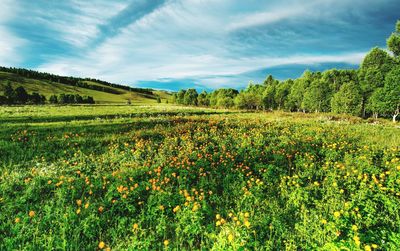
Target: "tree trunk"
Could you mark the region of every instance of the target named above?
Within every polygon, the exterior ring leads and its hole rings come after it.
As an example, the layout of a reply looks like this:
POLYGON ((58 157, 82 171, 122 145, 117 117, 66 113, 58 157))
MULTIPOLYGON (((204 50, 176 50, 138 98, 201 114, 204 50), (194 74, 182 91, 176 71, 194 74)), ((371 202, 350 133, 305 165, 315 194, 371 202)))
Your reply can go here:
POLYGON ((365 118, 366 116, 366 100, 363 96, 362 103, 362 117, 365 118))
POLYGON ((400 104, 398 104, 397 106, 397 110, 396 108, 394 115, 393 113, 393 122, 396 122, 396 118, 400 113, 400 104))

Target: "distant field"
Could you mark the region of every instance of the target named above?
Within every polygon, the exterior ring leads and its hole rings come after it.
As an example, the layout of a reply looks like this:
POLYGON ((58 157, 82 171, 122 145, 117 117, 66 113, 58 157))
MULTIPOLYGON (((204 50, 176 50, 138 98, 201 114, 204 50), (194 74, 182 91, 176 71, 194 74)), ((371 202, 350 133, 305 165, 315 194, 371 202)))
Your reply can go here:
MULTIPOLYGON (((22 77, 16 74, 0 71, 0 96, 7 81, 10 81, 13 87, 23 86, 27 91, 28 93, 37 92, 44 95, 48 98, 52 95, 58 95, 63 93, 67 94, 79 94, 82 96, 92 96, 96 102, 101 104, 114 103, 126 104, 128 100, 136 104, 157 104, 156 96, 137 92, 133 92, 113 87, 106 87, 119 92, 119 94, 108 93, 101 91, 83 88, 45 80, 38 80, 22 77)), ((167 99, 169 99, 170 94, 164 91, 154 91, 154 94, 159 95, 163 103, 166 103, 167 99)), ((83 81, 91 85, 103 86, 102 84, 89 81, 83 81)))
POLYGON ((58 106, 26 106, 0 107, 0 250, 94 250, 98 249, 127 250, 317 250, 400 250, 400 130, 396 124, 383 121, 371 124, 360 118, 322 114, 247 112, 183 107, 168 105, 108 105, 58 106))

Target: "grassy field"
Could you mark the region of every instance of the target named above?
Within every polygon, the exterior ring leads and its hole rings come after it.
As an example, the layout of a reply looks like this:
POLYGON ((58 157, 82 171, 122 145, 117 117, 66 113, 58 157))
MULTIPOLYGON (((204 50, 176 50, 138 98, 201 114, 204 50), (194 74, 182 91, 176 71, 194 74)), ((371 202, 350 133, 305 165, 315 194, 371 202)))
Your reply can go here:
POLYGON ((400 133, 398 125, 389 122, 369 123, 359 118, 321 114, 279 113, 256 113, 171 106, 148 106, 97 105, 93 106, 38 106, 0 107, 0 250, 164 250, 400 250, 400 133))
MULTIPOLYGON (((92 96, 97 103, 104 104, 114 104, 112 103, 126 104, 128 99, 133 103, 138 104, 157 104, 156 95, 160 96, 163 103, 164 103, 170 98, 170 94, 164 91, 153 91, 154 96, 138 92, 129 91, 118 88, 105 86, 120 93, 116 94, 73 86, 60 83, 43 80, 39 80, 23 77, 16 74, 0 71, 0 96, 2 93, 4 88, 8 81, 11 83, 14 89, 19 86, 24 87, 28 93, 37 92, 46 96, 47 100, 52 95, 58 95, 63 93, 68 94, 78 94, 82 96, 92 96)), ((91 85, 103 86, 102 84, 89 81, 83 81, 91 85)))

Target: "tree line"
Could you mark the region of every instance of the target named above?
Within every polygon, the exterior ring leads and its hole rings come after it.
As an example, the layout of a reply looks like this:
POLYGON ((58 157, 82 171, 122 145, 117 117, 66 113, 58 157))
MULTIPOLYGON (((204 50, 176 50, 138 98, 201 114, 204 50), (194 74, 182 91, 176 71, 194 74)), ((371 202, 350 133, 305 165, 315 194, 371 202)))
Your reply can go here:
POLYGON ((26 90, 21 86, 20 86, 16 88, 14 90, 9 82, 5 87, 3 92, 4 94, 0 96, 0 105, 3 104, 43 104, 47 101, 45 96, 38 93, 39 92, 34 92, 30 94, 28 94, 26 90))
POLYGON ((95 104, 93 97, 89 96, 82 96, 78 94, 61 94, 59 95, 54 95, 50 96, 49 101, 49 103, 54 104, 95 104))
MULTIPOLYGON (((33 92, 30 94, 26 91, 24 87, 20 86, 14 89, 9 82, 7 83, 3 91, 3 95, 0 95, 0 105, 5 104, 9 105, 16 104, 37 104, 37 105, 46 103, 46 97, 38 92, 33 92)), ((95 102, 92 96, 82 96, 78 94, 61 94, 59 95, 53 95, 48 99, 49 103, 54 104, 94 104, 95 102)))
POLYGON ((385 50, 375 47, 367 54, 357 70, 341 70, 333 69, 322 72, 305 71, 302 76, 296 79, 290 79, 280 82, 270 75, 260 84, 250 83, 246 89, 240 91, 233 89, 218 89, 208 93, 204 91, 199 94, 195 89, 181 90, 173 94, 172 102, 185 105, 204 106, 224 108, 231 108, 263 110, 278 110, 312 112, 329 112, 350 114, 357 116, 378 118, 378 116, 390 117, 395 121, 400 112, 400 20, 396 25, 396 29, 387 40, 387 46, 390 53, 385 50))

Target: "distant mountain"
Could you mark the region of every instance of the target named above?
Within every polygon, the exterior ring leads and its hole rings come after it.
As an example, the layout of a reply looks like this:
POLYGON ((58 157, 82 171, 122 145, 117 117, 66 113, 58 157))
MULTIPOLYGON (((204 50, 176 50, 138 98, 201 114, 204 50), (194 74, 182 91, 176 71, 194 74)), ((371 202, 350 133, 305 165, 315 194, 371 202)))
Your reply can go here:
POLYGON ((14 68, 0 67, 0 95, 2 94, 5 86, 8 82, 15 88, 22 85, 28 93, 35 92, 45 95, 47 99, 54 94, 58 95, 63 93, 68 94, 79 94, 82 96, 92 96, 97 103, 127 103, 129 99, 133 103, 157 103, 157 96, 159 96, 164 104, 171 94, 166 91, 156 90, 148 88, 135 88, 123 85, 115 84, 100 80, 88 78, 81 78, 61 76, 24 69, 18 68, 14 68))

